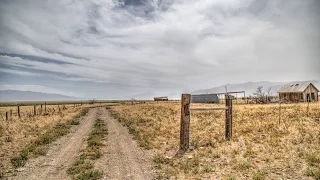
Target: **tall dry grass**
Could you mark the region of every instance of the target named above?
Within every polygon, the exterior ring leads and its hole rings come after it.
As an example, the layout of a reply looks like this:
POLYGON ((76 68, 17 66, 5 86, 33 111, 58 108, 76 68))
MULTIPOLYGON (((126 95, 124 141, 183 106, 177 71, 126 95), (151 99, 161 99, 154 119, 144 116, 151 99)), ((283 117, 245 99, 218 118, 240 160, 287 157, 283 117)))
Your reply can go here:
POLYGON ((67 109, 63 110, 60 104, 61 110, 59 113, 58 110, 57 105, 47 105, 47 114, 44 113, 44 105, 43 108, 43 115, 33 115, 33 106, 21 106, 20 110, 21 112, 21 118, 18 118, 16 113, 17 109, 17 106, 0 107, 0 113, 3 114, 3 112, 9 112, 11 108, 14 112, 13 117, 10 117, 8 121, 1 118, 0 123, 0 175, 12 171, 12 164, 10 163, 10 159, 16 156, 26 147, 36 140, 39 136, 44 134, 48 131, 52 130, 57 124, 64 124, 74 119, 82 113, 82 109, 97 106, 102 106, 107 104, 95 104, 93 105, 85 105, 76 107, 75 109, 73 105, 66 105, 67 109), (55 108, 55 111, 52 109, 55 108))
MULTIPOLYGON (((157 174, 156 178, 161 179, 173 178, 182 179, 284 179, 320 179, 320 103, 311 103, 308 108, 307 103, 297 104, 281 104, 281 119, 279 124, 279 105, 233 105, 233 136, 231 141, 224 141, 224 111, 192 111, 190 128, 191 150, 181 158, 172 158, 178 149, 180 121, 180 104, 163 104, 125 105, 112 107, 112 114, 121 122, 126 125, 142 147, 154 150, 157 154, 154 159, 157 174)), ((208 107, 216 105, 193 104, 192 107, 208 107)))

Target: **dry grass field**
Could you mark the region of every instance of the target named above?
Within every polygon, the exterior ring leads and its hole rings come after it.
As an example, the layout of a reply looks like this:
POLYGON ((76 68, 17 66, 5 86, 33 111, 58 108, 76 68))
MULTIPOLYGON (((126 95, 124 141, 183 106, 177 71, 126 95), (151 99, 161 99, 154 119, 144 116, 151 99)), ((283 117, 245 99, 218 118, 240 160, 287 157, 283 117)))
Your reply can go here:
MULTIPOLYGON (((233 105, 233 136, 231 141, 224 141, 224 111, 192 111, 190 124, 190 150, 181 158, 173 157, 178 149, 180 121, 180 104, 165 103, 153 104, 124 105, 112 107, 112 115, 128 127, 130 131, 141 146, 153 152, 156 171, 156 179, 274 179, 320 179, 320 103, 310 103, 309 112, 307 103, 295 104, 281 104, 281 119, 279 123, 279 104, 265 105, 233 105)), ((223 106, 223 105, 192 104, 191 107, 202 107, 223 106)))
MULTIPOLYGON (((18 118, 17 113, 17 107, 15 106, 0 107, 0 114, 5 117, 5 112, 10 112, 11 108, 13 112, 13 116, 7 121, 1 117, 0 121, 0 179, 2 174, 12 172, 12 163, 14 158, 17 157, 19 158, 19 154, 28 147, 29 147, 33 143, 40 143, 39 138, 44 140, 48 140, 50 142, 56 138, 67 133, 67 129, 66 124, 76 124, 77 122, 73 121, 83 115, 85 109, 96 106, 104 105, 106 104, 85 105, 76 107, 72 104, 73 105, 66 105, 66 109, 62 110, 63 105, 60 105, 61 109, 60 113, 57 105, 47 105, 47 113, 44 113, 44 105, 43 108, 43 114, 34 116, 33 113, 33 106, 21 106, 20 109, 21 114, 21 118, 18 118)), ((36 149, 38 154, 45 153, 45 146, 41 146, 41 149, 36 149)), ((37 108, 37 114, 39 113, 38 109, 37 108)), ((35 148, 34 145, 30 147, 35 148)), ((17 163, 21 163, 18 160, 17 163)), ((41 106, 36 106, 38 108, 41 106)))

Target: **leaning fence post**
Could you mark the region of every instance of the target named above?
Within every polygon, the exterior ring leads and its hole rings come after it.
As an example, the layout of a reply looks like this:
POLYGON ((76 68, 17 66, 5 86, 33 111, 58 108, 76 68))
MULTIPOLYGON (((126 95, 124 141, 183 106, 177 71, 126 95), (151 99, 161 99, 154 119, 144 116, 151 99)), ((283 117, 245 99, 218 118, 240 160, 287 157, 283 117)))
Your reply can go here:
POLYGON ((189 149, 189 136, 190 118, 190 107, 191 95, 189 94, 182 94, 181 99, 181 117, 180 136, 180 146, 179 153, 182 154, 189 149))
POLYGON ((232 100, 231 96, 227 95, 225 95, 226 102, 226 106, 225 115, 226 116, 225 123, 225 136, 226 140, 230 140, 232 137, 232 100))
POLYGON ((17 109, 17 113, 19 118, 21 118, 20 113, 20 106, 18 104, 17 109))

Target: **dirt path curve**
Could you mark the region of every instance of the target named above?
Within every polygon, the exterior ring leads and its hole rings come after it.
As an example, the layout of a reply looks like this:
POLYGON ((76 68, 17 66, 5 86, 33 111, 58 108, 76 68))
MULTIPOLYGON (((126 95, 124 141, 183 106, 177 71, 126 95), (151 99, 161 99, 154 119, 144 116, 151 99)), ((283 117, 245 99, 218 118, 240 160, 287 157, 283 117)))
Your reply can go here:
POLYGON ((109 113, 106 109, 103 109, 99 118, 107 122, 108 130, 108 136, 106 141, 106 145, 103 149, 103 157, 99 159, 96 163, 96 168, 103 170, 105 175, 104 175, 103 179, 132 180, 132 179, 141 180, 145 180, 152 179, 152 167, 149 152, 145 151, 138 147, 137 143, 133 140, 127 129, 121 125, 118 121, 111 117, 109 113))
POLYGON ((40 180, 47 179, 45 180, 54 179, 70 179, 66 173, 67 169, 77 156, 80 150, 83 148, 85 140, 91 131, 94 120, 96 119, 98 108, 94 108, 89 110, 88 114, 80 120, 80 124, 72 129, 72 132, 56 141, 54 144, 52 144, 46 156, 42 156, 37 158, 32 159, 28 161, 25 167, 18 170, 21 171, 17 173, 17 176, 9 177, 9 179, 26 180, 40 180))

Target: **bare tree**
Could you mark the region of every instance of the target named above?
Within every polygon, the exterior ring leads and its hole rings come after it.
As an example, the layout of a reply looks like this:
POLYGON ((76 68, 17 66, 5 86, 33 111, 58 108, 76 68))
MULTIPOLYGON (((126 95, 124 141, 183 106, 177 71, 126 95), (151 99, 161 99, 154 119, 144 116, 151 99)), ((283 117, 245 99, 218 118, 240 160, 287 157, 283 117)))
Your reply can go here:
POLYGON ((263 86, 258 86, 256 92, 252 94, 256 96, 258 101, 256 102, 261 103, 265 103, 265 93, 263 91, 263 86))

